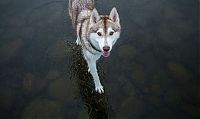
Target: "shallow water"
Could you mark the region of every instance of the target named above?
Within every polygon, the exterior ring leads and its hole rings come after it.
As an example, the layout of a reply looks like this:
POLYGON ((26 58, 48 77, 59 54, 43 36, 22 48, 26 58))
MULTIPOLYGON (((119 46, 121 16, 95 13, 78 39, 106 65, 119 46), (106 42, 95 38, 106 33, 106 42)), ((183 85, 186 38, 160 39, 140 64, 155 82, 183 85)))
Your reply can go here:
MULTIPOLYGON (((192 0, 128 0, 124 1, 120 0, 97 0, 96 3, 97 10, 102 14, 108 14, 114 5, 119 12, 122 28, 122 33, 120 38, 115 45, 109 58, 102 58, 98 62, 100 74, 102 74, 104 87, 106 92, 104 96, 107 103, 108 110, 106 110, 109 118, 120 119, 193 119, 199 117, 200 101, 199 90, 199 81, 198 38, 198 23, 199 19, 198 15, 198 0, 192 0)), ((71 47, 66 42, 75 42, 75 36, 72 30, 71 23, 67 9, 67 0, 11 0, 1 0, 0 3, 0 70, 0 119, 88 119, 88 109, 79 93, 80 91, 76 81, 70 79, 76 77, 72 75, 71 67, 74 61, 73 56, 74 52, 71 47)))

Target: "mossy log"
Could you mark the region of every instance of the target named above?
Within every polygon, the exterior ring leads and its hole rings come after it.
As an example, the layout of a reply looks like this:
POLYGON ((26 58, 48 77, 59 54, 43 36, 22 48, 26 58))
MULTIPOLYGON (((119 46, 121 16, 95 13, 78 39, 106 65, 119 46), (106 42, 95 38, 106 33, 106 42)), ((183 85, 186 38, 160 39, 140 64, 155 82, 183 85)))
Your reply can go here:
MULTIPOLYGON (((89 119, 107 119, 108 117, 108 110, 109 108, 107 99, 105 95, 105 91, 103 94, 100 94, 94 90, 94 84, 93 79, 91 75, 88 71, 88 67, 84 58, 83 57, 81 49, 81 47, 76 45, 75 43, 71 43, 67 42, 68 50, 71 50, 72 58, 72 62, 70 70, 71 79, 76 80, 77 85, 79 89, 79 93, 81 98, 85 105, 85 106, 87 109, 89 117, 89 119)), ((103 84, 102 80, 106 79, 105 78, 103 71, 99 66, 97 66, 98 72, 101 81, 103 84)))

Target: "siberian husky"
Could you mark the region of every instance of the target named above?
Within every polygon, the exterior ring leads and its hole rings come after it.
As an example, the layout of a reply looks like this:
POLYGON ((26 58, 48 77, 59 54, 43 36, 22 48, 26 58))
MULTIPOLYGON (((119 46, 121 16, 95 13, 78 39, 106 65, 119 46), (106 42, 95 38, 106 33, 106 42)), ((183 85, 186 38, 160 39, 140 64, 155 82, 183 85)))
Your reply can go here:
POLYGON ((72 25, 76 33, 77 37, 76 43, 82 47, 82 50, 83 56, 87 63, 88 67, 88 72, 90 72, 94 80, 95 88, 96 91, 100 93, 104 93, 104 90, 102 85, 100 82, 96 66, 96 62, 101 56, 102 54, 105 58, 109 56, 113 46, 116 42, 120 35, 121 31, 120 21, 118 13, 115 7, 112 9, 109 15, 99 15, 98 11, 94 7, 94 0, 69 0, 68 8, 70 17, 72 21, 72 25))

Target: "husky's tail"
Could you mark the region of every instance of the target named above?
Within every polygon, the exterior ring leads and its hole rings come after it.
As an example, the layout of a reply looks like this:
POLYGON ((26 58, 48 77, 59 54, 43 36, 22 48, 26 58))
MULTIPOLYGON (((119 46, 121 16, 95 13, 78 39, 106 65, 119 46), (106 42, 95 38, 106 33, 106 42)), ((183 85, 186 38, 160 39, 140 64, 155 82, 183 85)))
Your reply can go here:
POLYGON ((69 0, 68 7, 68 11, 71 18, 72 18, 72 4, 74 0, 69 0))
POLYGON ((77 14, 76 16, 77 13, 76 12, 78 11, 74 10, 73 11, 72 3, 76 0, 69 0, 68 7, 68 9, 69 15, 72 21, 72 25, 75 30, 76 26, 75 28, 76 24, 75 26, 76 22, 75 24, 76 20, 77 14))
POLYGON ((82 10, 93 10, 94 8, 94 0, 69 0, 68 7, 69 14, 71 18, 72 22, 72 25, 75 30, 76 28, 77 22, 77 18, 79 14, 82 10))

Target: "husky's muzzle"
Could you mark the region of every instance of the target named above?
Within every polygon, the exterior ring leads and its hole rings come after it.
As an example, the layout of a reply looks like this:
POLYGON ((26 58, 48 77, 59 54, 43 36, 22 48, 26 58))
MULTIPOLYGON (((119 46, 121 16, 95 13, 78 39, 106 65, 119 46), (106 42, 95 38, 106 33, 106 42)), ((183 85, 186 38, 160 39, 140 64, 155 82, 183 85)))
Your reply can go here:
POLYGON ((103 49, 103 55, 104 57, 108 57, 110 54, 110 50, 109 52, 110 48, 109 46, 104 46, 103 49))

